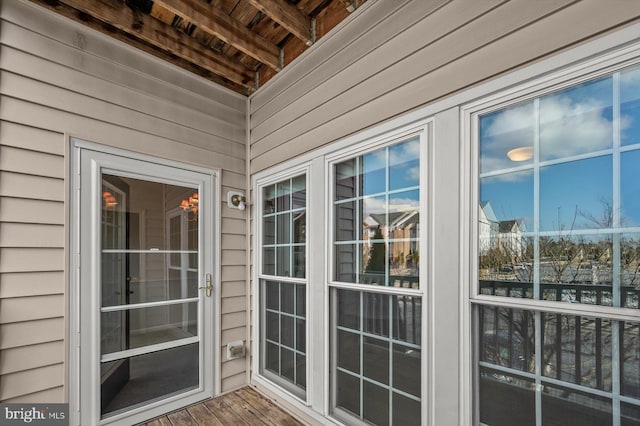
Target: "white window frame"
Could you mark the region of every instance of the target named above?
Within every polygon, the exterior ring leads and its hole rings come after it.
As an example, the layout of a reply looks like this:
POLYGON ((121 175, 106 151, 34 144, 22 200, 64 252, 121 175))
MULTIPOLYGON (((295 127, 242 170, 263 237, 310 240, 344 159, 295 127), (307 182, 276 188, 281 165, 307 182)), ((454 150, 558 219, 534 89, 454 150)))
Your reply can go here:
MULTIPOLYGON (((634 24, 616 31, 454 94, 443 99, 301 155, 252 176, 252 186, 255 194, 256 180, 305 164, 311 164, 309 186, 323 188, 328 177, 325 156, 358 151, 385 138, 433 118, 433 142, 429 147, 429 162, 424 164, 430 174, 445 157, 448 168, 443 174, 443 165, 428 181, 431 197, 442 202, 442 186, 436 186, 434 179, 441 185, 444 178, 458 190, 458 194, 450 194, 445 197, 456 198, 457 211, 444 212, 429 205, 432 218, 422 228, 429 227, 429 244, 433 247, 432 232, 443 232, 436 227, 443 219, 457 225, 455 247, 457 254, 444 257, 432 250, 429 257, 438 257, 438 265, 448 263, 446 271, 421 271, 430 277, 429 281, 436 283, 449 273, 457 284, 455 289, 448 288, 446 292, 458 294, 457 312, 450 312, 449 319, 457 318, 457 326, 449 330, 457 332, 455 345, 448 342, 450 348, 457 347, 458 358, 447 360, 447 367, 456 364, 457 371, 450 373, 456 377, 455 383, 446 383, 446 401, 438 393, 445 382, 438 368, 442 364, 442 353, 437 353, 441 358, 425 360, 432 374, 427 384, 429 394, 425 397, 426 411, 422 423, 433 426, 441 424, 456 424, 463 426, 477 424, 474 412, 473 373, 473 331, 471 325, 471 304, 473 263, 477 257, 477 250, 472 237, 476 231, 477 203, 470 197, 475 170, 470 169, 473 129, 471 117, 473 113, 524 96, 590 73, 602 72, 603 68, 636 60, 640 55, 640 24, 634 24), (457 401, 451 401, 452 389, 457 389, 457 401), (456 404, 457 410, 452 411, 451 404, 456 404), (455 415, 457 423, 452 422, 455 415)), ((313 329, 313 341, 317 340, 317 332, 324 330, 325 334, 317 344, 321 352, 313 354, 323 366, 319 372, 311 371, 311 378, 307 385, 307 403, 300 403, 256 375, 256 364, 254 359, 252 380, 301 414, 321 423, 338 422, 328 417, 329 407, 328 352, 329 346, 328 321, 329 315, 327 285, 317 286, 310 281, 308 295, 315 291, 323 297, 324 305, 316 315, 321 328, 313 329), (324 382, 323 393, 317 394, 313 380, 324 382)), ((329 258, 330 241, 317 241, 308 233, 308 247, 319 259, 313 258, 307 270, 308 277, 326 283, 328 275, 323 261, 329 258)), ((325 228, 330 225, 323 212, 330 198, 325 188, 324 199, 312 198, 308 207, 314 214, 313 223, 320 222, 325 228)), ((422 328, 429 331, 423 343, 423 349, 427 355, 438 349, 435 343, 437 332, 431 322, 438 319, 429 315, 422 328)), ((595 316, 601 307, 591 305, 565 307, 575 312, 584 310, 586 315, 595 316)), ((444 291, 432 298, 433 287, 426 286, 427 297, 431 304, 425 304, 425 310, 430 309, 444 291)), ((639 313, 632 310, 615 319, 627 319, 639 313)), ((256 280, 256 262, 254 249, 252 279, 256 280)), ((254 305, 253 325, 257 324, 256 309, 254 305)), ((473 302, 482 302, 482 296, 474 296, 473 302)), ((308 222, 309 231, 318 226, 308 222)), ((489 300, 498 305, 503 302, 495 299, 489 300)), ((254 219, 253 242, 256 236, 254 219)), ((308 305, 307 316, 313 308, 308 305)), ((563 309, 554 305, 555 311, 563 309)), ((422 212, 428 212, 422 205, 422 212)), ((506 300, 511 307, 512 300, 506 300)))
MULTIPOLYGON (((473 306, 488 306, 521 309, 537 313, 555 313, 572 316, 583 316, 620 321, 640 322, 640 313, 638 309, 598 305, 582 304, 479 294, 478 255, 479 175, 479 116, 487 114, 526 101, 539 98, 547 94, 610 75, 625 68, 640 64, 640 42, 617 49, 612 52, 604 52, 589 60, 579 60, 540 77, 541 73, 509 89, 496 92, 480 100, 463 106, 460 120, 462 139, 465 148, 461 166, 463 186, 463 193, 469 195, 463 200, 462 209, 467 218, 463 223, 464 243, 462 249, 468 256, 462 256, 462 283, 465 294, 462 340, 465 358, 463 369, 464 386, 461 391, 465 405, 465 416, 471 424, 479 424, 479 414, 478 409, 479 395, 476 381, 478 365, 475 336, 477 332, 473 316, 473 306)), ((612 324, 612 338, 618 343, 618 330, 612 324)), ((583 154, 579 158, 592 158, 594 154, 583 154)), ((614 360, 613 374, 617 374, 614 360)), ((587 50, 598 44, 594 42, 587 50)), ((614 41, 617 34, 610 37, 614 41)), ((568 382, 567 387, 574 387, 568 382)), ((608 150, 614 152, 616 147, 608 150)))
POLYGON ((252 376, 254 380, 267 386, 276 386, 278 390, 291 399, 307 405, 309 394, 310 369, 312 353, 309 349, 309 312, 310 306, 309 283, 310 269, 309 252, 309 242, 313 231, 310 226, 310 218, 314 214, 309 210, 310 196, 310 164, 295 165, 280 173, 269 174, 262 178, 254 180, 253 192, 255 201, 253 213, 254 217, 252 232, 256 242, 253 259, 254 270, 252 278, 253 310, 252 322, 253 326, 253 339, 255 349, 252 360, 252 376), (304 395, 291 391, 287 386, 283 385, 284 379, 276 378, 270 378, 271 374, 264 374, 262 371, 264 363, 264 348, 262 342, 262 337, 265 330, 265 325, 262 320, 262 298, 261 284, 263 280, 301 284, 305 286, 305 293, 306 315, 305 320, 306 346, 305 350, 306 362, 306 388, 304 395), (262 191, 264 187, 302 175, 305 175, 306 205, 305 271, 305 278, 285 277, 264 274, 262 270, 263 224, 263 206, 262 191))

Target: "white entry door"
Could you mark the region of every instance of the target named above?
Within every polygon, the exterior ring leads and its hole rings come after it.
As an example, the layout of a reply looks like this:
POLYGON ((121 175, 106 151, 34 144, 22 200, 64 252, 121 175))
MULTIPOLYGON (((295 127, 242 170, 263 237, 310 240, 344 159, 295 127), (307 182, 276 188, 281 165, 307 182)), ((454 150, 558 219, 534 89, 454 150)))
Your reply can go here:
POLYGON ((84 425, 105 424, 133 424, 212 396, 214 379, 213 367, 214 305, 214 175, 191 170, 82 148, 79 152, 79 206, 78 277, 77 292, 79 328, 79 389, 80 423, 84 425))

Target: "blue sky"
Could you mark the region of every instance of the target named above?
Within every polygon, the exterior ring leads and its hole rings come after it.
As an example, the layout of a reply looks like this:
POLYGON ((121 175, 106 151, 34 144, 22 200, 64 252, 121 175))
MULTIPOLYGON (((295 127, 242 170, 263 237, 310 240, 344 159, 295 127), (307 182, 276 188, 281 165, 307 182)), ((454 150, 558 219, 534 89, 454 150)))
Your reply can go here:
MULTIPOLYGON (((611 149, 613 141, 613 78, 605 77, 541 97, 539 103, 540 161, 556 160, 611 149)), ((598 228, 588 217, 602 218, 607 204, 613 204, 613 155, 607 154, 596 157, 540 167, 540 231, 598 228)), ((480 117, 480 164, 481 174, 520 166, 533 165, 533 160, 514 162, 505 155, 510 149, 526 146, 533 147, 536 126, 533 101, 529 101, 480 117)), ((508 173, 480 179, 480 202, 490 201, 499 220, 524 219, 528 230, 533 230, 533 170, 508 173)), ((640 69, 634 69, 621 74, 621 140, 623 146, 640 142, 640 69)), ((624 226, 640 226, 640 151, 631 151, 621 155, 621 212, 624 226)))

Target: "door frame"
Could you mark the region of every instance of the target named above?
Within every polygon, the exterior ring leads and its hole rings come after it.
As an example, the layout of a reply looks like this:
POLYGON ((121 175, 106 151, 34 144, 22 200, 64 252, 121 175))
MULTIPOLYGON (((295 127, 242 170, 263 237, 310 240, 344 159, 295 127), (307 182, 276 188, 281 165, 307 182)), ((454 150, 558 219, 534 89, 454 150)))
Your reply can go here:
MULTIPOLYGON (((200 335, 202 348, 201 385, 199 389, 187 392, 188 397, 176 395, 108 418, 98 424, 127 424, 140 422, 177 409, 199 400, 218 395, 221 389, 220 342, 220 320, 221 268, 220 264, 221 176, 220 169, 197 166, 114 148, 69 136, 69 207, 67 211, 69 218, 69 266, 68 332, 69 374, 68 381, 70 410, 69 415, 70 425, 80 425, 82 418, 99 421, 99 389, 94 386, 90 397, 85 397, 88 378, 81 377, 81 356, 85 356, 87 362, 99 355, 99 342, 90 342, 90 336, 80 336, 81 312, 80 282, 85 281, 96 272, 81 268, 82 263, 94 255, 93 250, 80 256, 81 245, 95 247, 96 231, 91 229, 90 235, 81 234, 81 208, 91 209, 90 200, 80 200, 81 176, 80 171, 82 151, 91 151, 99 155, 118 156, 123 164, 141 161, 147 163, 151 169, 162 167, 171 167, 181 172, 207 175, 200 190, 203 194, 201 202, 205 211, 209 211, 208 220, 203 221, 201 248, 203 261, 201 283, 205 273, 211 273, 214 286, 209 308, 203 312, 201 330, 208 324, 207 339, 202 340, 204 333, 200 335), (88 358, 80 351, 81 345, 91 349, 88 358), (81 395, 86 399, 81 402, 81 395)), ((119 164, 107 162, 103 167, 112 170, 124 168, 119 164)), ((101 168, 93 164, 90 174, 99 177, 101 168)), ((146 178, 145 173, 137 169, 131 176, 135 178, 146 178)), ((99 330, 98 322, 89 324, 92 331, 99 330)), ((95 384, 99 384, 99 380, 90 380, 95 384)))

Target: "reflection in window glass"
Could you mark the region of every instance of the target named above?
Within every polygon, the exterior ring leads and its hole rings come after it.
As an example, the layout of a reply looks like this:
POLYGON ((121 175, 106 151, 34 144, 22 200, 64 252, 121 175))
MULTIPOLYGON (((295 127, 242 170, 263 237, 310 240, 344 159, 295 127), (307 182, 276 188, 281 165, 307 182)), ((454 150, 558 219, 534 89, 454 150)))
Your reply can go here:
POLYGON ((621 216, 620 221, 622 227, 640 226, 640 167, 637 166, 640 164, 640 150, 634 150, 636 151, 624 152, 621 155, 621 203, 620 212, 621 216))
POLYGON ((613 193, 612 170, 612 156, 603 156, 584 160, 543 167, 540 172, 540 231, 572 231, 578 229, 588 229, 609 228, 613 225, 612 208, 613 193))
MULTIPOLYGON (((306 362, 306 284, 298 282, 293 283, 281 280, 260 279, 261 292, 260 307, 261 313, 260 340, 261 350, 260 373, 270 380, 302 398, 305 396, 307 367, 306 362)), ((262 258, 261 271, 262 275, 302 279, 306 277, 306 175, 300 175, 263 187, 261 192, 262 246, 262 258)))
POLYGON ((335 366, 332 372, 333 388, 335 392, 335 413, 339 418, 343 412, 375 424, 389 424, 390 415, 395 425, 420 424, 421 378, 421 331, 422 301, 421 297, 401 296, 337 289, 332 289, 334 314, 332 352, 335 356, 331 364, 335 366), (389 404, 390 398, 399 403, 389 404), (409 411, 400 412, 403 406, 409 411))
MULTIPOLYGON (((541 300, 544 312, 527 311, 519 300, 518 308, 505 306, 475 306, 480 421, 485 424, 602 425, 636 425, 640 416, 640 337, 638 322, 623 322, 607 316, 607 312, 629 313, 616 308, 640 309, 640 211, 640 68, 636 67, 589 81, 525 102, 479 116, 479 208, 477 232, 479 295, 541 300), (601 317, 585 315, 585 305, 598 305, 601 317), (513 150, 518 148, 523 156, 515 158, 513 150), (564 312, 553 312, 561 306, 564 312)), ((481 300, 509 300, 488 297, 481 300)))
POLYGON ((485 173, 527 164, 531 164, 533 156, 534 130, 534 107, 533 102, 527 102, 510 108, 483 115, 479 120, 480 134, 480 173, 485 173))
POLYGON ((611 148, 613 137, 612 113, 613 97, 613 80, 610 76, 602 79, 588 82, 568 89, 545 96, 540 99, 540 160, 548 160, 589 153, 611 148))
POLYGON ((261 270, 263 274, 284 277, 304 278, 306 274, 305 268, 306 262, 306 177, 302 175, 294 178, 285 180, 262 188, 262 247, 263 261, 261 270))
POLYGON ((417 137, 361 156, 338 163, 334 167, 335 178, 334 229, 334 251, 335 255, 334 280, 344 282, 413 288, 419 288, 419 228, 420 222, 419 205, 420 201, 419 186, 420 165, 419 158, 420 143, 417 137))
POLYGON ((620 113, 621 141, 622 145, 630 145, 640 143, 640 120, 637 118, 640 117, 640 68, 635 67, 620 73, 620 113))
POLYGON ((291 385, 291 389, 299 389, 303 394, 306 387, 306 308, 305 285, 283 282, 262 280, 263 320, 264 331, 262 344, 264 349, 263 370, 272 374, 277 378, 283 378, 291 385))

